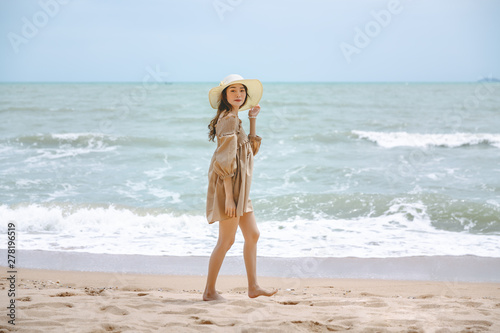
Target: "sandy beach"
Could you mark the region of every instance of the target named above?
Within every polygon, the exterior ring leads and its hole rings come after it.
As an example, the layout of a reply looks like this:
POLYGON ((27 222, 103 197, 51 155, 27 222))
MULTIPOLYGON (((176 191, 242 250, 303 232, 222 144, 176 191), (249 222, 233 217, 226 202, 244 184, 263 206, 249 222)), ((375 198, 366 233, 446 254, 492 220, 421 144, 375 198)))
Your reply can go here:
MULTIPOLYGON (((278 294, 272 297, 250 299, 246 294, 246 277, 225 275, 219 277, 217 288, 226 301, 203 302, 201 298, 206 276, 193 276, 64 271, 33 269, 19 269, 17 273, 16 299, 16 326, 9 325, 5 314, 0 325, 0 332, 235 332, 319 332, 338 331, 361 332, 500 332, 500 283, 486 283, 357 279, 296 278, 260 277, 261 286, 279 288, 278 294)), ((2 273, 2 306, 7 304, 8 281, 2 273)))

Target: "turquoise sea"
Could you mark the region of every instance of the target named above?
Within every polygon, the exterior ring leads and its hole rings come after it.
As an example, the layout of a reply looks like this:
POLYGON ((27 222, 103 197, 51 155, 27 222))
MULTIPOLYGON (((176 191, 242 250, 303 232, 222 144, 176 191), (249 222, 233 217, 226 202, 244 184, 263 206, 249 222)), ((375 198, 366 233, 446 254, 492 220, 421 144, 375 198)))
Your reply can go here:
MULTIPOLYGON (((268 83, 264 83, 264 94, 257 123, 257 132, 264 140, 255 160, 251 196, 261 234, 257 255, 272 257, 388 257, 458 255, 500 257, 500 83, 268 83)), ((205 216, 208 165, 217 144, 208 141, 208 124, 216 112, 208 104, 208 91, 215 83, 124 84, 84 83, 0 84, 0 232, 6 234, 8 221, 16 224, 19 250, 45 250, 119 254, 173 255, 181 256, 210 255, 217 238, 218 224, 209 225, 205 216)), ((241 255, 243 236, 238 233, 236 243, 227 255, 241 255)), ((250 131, 246 112, 239 112, 245 131, 250 131)), ((0 248, 7 248, 4 236, 0 248)))

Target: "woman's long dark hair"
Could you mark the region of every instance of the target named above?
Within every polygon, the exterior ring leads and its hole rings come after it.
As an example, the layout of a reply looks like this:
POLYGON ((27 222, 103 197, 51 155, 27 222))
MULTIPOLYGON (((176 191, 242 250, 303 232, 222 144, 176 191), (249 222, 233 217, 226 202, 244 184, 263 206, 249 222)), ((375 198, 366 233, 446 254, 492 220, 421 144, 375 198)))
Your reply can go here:
MULTIPOLYGON (((222 91, 221 96, 221 100, 218 107, 217 112, 214 118, 213 118, 208 126, 209 131, 208 140, 213 142, 216 135, 216 131, 215 126, 216 125, 220 115, 224 112, 224 116, 228 114, 230 111, 232 107, 231 106, 227 100, 227 91, 226 91, 229 86, 222 91)), ((248 96, 247 86, 243 85, 244 89, 245 89, 246 95, 245 99, 242 105, 246 103, 248 96)))

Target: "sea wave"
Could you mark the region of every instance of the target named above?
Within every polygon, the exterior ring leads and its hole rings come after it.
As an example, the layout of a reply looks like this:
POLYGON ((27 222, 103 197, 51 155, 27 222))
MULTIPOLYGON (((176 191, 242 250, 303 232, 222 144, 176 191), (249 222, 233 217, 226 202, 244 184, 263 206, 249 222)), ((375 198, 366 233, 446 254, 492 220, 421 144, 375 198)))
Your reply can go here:
POLYGON ((81 133, 61 133, 39 134, 20 136, 12 138, 0 139, 0 142, 5 146, 11 145, 16 143, 22 146, 45 147, 87 147, 92 148, 112 146, 129 146, 136 145, 141 146, 145 145, 154 147, 158 146, 163 147, 173 144, 168 137, 147 137, 127 136, 117 135, 95 132, 83 132, 81 133))
POLYGON ((484 203, 465 200, 454 199, 444 195, 430 193, 412 194, 399 194, 391 195, 355 193, 349 194, 308 193, 304 194, 289 194, 261 199, 253 198, 254 206, 258 206, 259 214, 267 220, 283 221, 292 218, 296 218, 304 220, 318 220, 325 219, 357 221, 362 218, 392 218, 409 227, 416 223, 426 224, 435 229, 453 232, 465 232, 479 234, 489 234, 500 235, 500 205, 491 199, 489 203, 484 203), (404 215, 404 220, 399 219, 404 215))
MULTIPOLYGON (((475 233, 459 228, 452 231, 434 220, 432 211, 425 202, 401 198, 390 201, 382 213, 372 209, 367 213, 342 217, 329 217, 319 213, 308 219, 297 215, 284 220, 262 219, 258 216, 258 224, 262 234, 258 255, 280 257, 302 257, 306 256, 325 257, 393 257, 431 255, 471 255, 500 257, 499 232, 485 234, 475 233)), ((23 241, 19 243, 19 249, 70 251, 117 254, 174 255, 186 256, 195 255, 209 255, 217 239, 218 225, 209 225, 203 215, 195 212, 181 213, 161 208, 138 208, 110 205, 54 204, 42 204, 0 205, 0 216, 2 221, 15 223, 23 241)), ((239 232, 232 254, 241 254, 244 240, 239 232)), ((7 222, 0 225, 0 232, 6 232, 7 222)))
POLYGON ((413 147, 428 147, 432 146, 454 148, 464 146, 477 145, 486 144, 500 149, 500 134, 480 133, 460 133, 438 134, 427 134, 400 132, 383 132, 363 131, 353 130, 352 133, 359 138, 374 142, 378 145, 385 148, 402 147, 400 146, 413 147))
POLYGON ((39 134, 20 136, 12 138, 4 139, 2 141, 13 143, 17 143, 30 146, 32 145, 39 146, 41 145, 46 146, 58 146, 62 144, 81 145, 87 145, 97 143, 112 143, 117 141, 119 137, 102 133, 84 132, 82 133, 63 133, 43 134, 39 134))

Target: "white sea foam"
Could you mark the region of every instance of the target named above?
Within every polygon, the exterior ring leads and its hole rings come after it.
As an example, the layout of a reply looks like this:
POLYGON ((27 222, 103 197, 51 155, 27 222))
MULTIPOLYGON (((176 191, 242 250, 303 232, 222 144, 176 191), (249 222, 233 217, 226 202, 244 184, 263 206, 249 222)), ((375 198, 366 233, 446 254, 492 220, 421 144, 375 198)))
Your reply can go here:
POLYGON ((151 179, 149 180, 158 180, 163 178, 167 176, 168 175, 168 171, 173 168, 170 166, 168 166, 164 168, 158 168, 151 170, 146 171, 143 173, 151 179))
POLYGON ((117 149, 117 146, 109 145, 108 142, 112 142, 116 140, 116 137, 98 133, 64 133, 60 134, 52 134, 49 136, 43 135, 39 135, 29 140, 34 140, 34 145, 39 147, 39 143, 47 140, 47 136, 51 140, 58 140, 58 145, 56 148, 52 147, 45 147, 37 148, 35 151, 37 155, 29 157, 25 161, 29 163, 37 163, 44 160, 53 160, 62 158, 79 156, 94 153, 104 153, 113 151, 117 149))
POLYGON ((87 132, 83 132, 79 133, 59 133, 51 134, 52 139, 71 141, 75 141, 83 139, 86 140, 91 140, 107 138, 108 139, 114 141, 117 139, 115 136, 108 135, 103 133, 87 132))
POLYGON ((377 143, 380 147, 390 148, 403 146, 414 147, 419 147, 440 146, 453 148, 468 145, 488 144, 495 147, 500 148, 500 134, 478 133, 462 133, 440 134, 427 134, 400 132, 384 132, 362 131, 355 130, 351 132, 361 138, 377 143))
POLYGON ((9 151, 13 150, 13 147, 6 146, 0 145, 0 154, 3 154, 9 151))
POLYGON ((42 180, 38 179, 33 180, 29 179, 19 179, 15 181, 16 187, 21 188, 28 188, 34 185, 38 185, 42 183, 42 180))
POLYGON ((54 160, 69 157, 73 157, 95 153, 101 153, 110 152, 116 150, 116 147, 109 147, 100 146, 96 147, 86 147, 54 149, 37 149, 36 151, 37 155, 27 158, 24 162, 31 163, 38 163, 44 160, 54 160))
MULTIPOLYGON (((10 207, 5 205, 0 206, 1 221, 16 223, 19 237, 18 249, 68 251, 117 254, 172 255, 185 256, 198 255, 209 256, 217 240, 218 226, 208 224, 204 216, 137 211, 129 208, 105 207, 76 207, 69 205, 30 205, 10 207)), ((424 204, 420 202, 409 203, 401 200, 394 200, 384 214, 377 216, 368 215, 351 219, 340 219, 322 218, 319 213, 310 220, 297 217, 284 221, 258 221, 261 236, 259 243, 259 256, 274 257, 390 257, 436 255, 470 255, 500 257, 500 246, 498 236, 473 234, 466 232, 453 232, 435 229, 432 225, 424 204)), ((235 244, 231 250, 230 255, 242 255, 244 239, 238 231, 235 244)), ((6 223, 0 225, 0 232, 5 233, 6 223)))
MULTIPOLYGON (((19 206, 12 208, 5 205, 0 206, 0 216, 2 221, 16 223, 20 241, 17 246, 21 249, 56 250, 67 250, 97 253, 110 253, 162 255, 166 254, 185 255, 199 254, 208 251, 207 240, 216 238, 217 228, 209 228, 204 217, 184 215, 176 216, 168 213, 152 214, 137 212, 130 209, 121 209, 113 206, 105 207, 77 207, 56 205, 46 206, 33 204, 25 206, 19 206)), ((6 233, 7 223, 2 223, 0 230, 6 233)))

